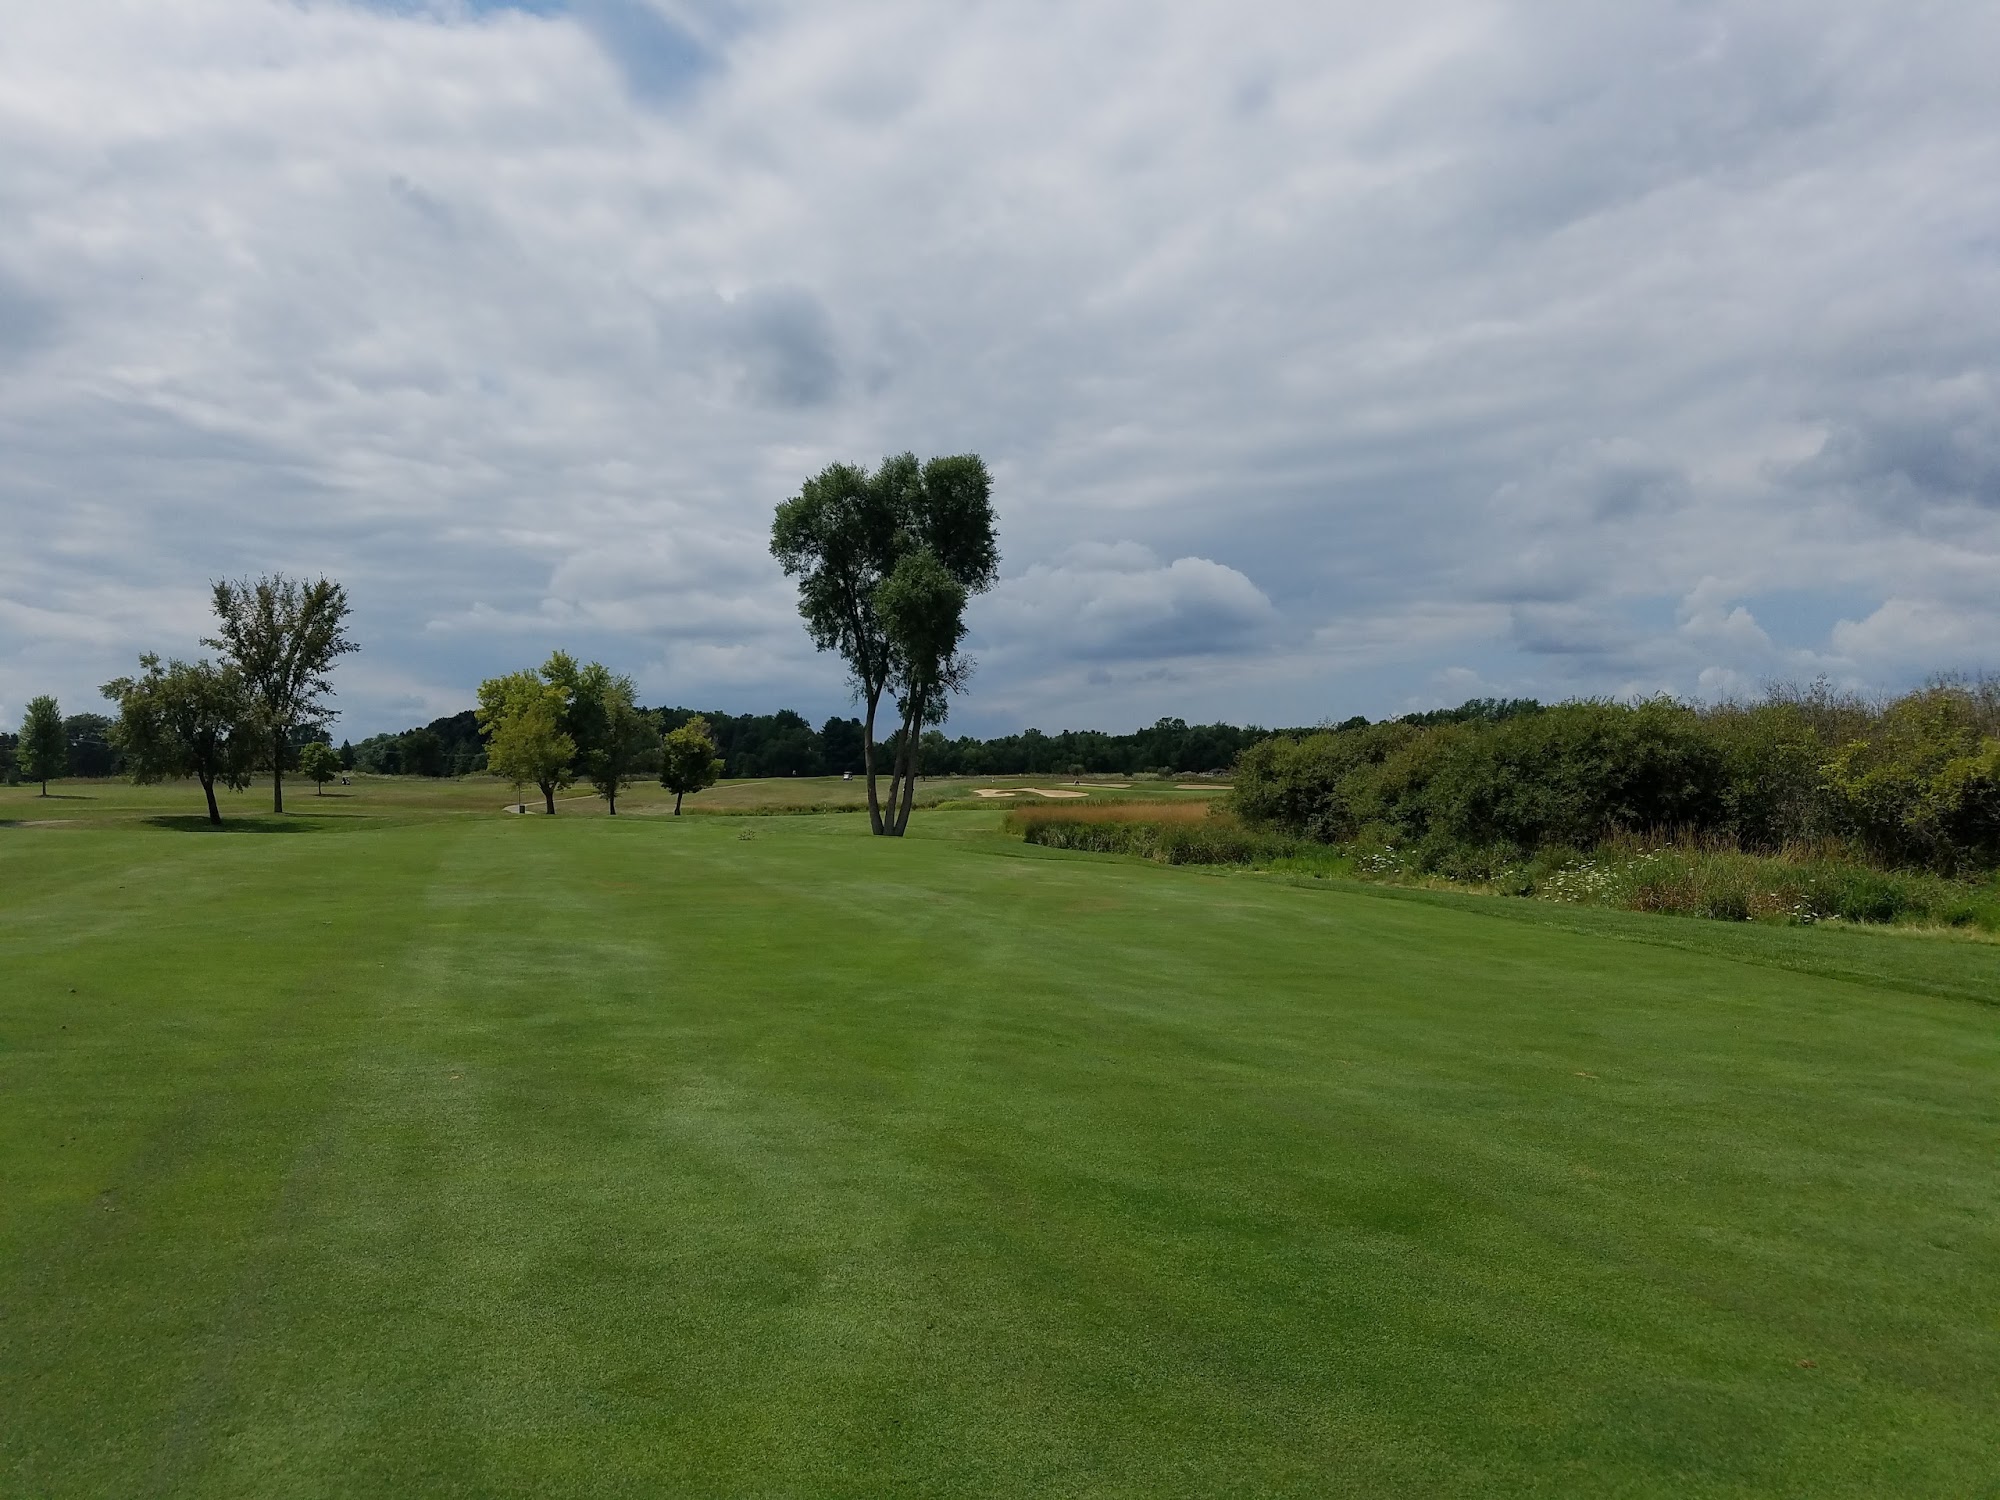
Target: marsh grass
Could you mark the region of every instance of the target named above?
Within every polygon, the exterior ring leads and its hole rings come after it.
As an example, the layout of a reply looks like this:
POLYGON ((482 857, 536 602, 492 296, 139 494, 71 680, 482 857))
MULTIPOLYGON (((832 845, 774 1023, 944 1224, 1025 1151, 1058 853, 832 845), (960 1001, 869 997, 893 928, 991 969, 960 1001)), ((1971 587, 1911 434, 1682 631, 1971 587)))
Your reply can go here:
POLYGON ((1011 810, 1002 826, 1021 835, 1026 842, 1053 848, 1134 855, 1172 865, 1219 864, 1250 865, 1297 855, 1300 841, 1282 834, 1249 828, 1224 808, 1210 804, 1163 804, 1155 802, 1034 807, 1011 810))
POLYGON ((1005 830, 1041 847, 1137 856, 1172 865, 1243 865, 1294 875, 1341 876, 1418 888, 1476 890, 1561 903, 1730 921, 1799 926, 1838 922, 2000 933, 2000 884, 1957 881, 1924 872, 1878 870, 1835 841, 1795 844, 1773 854, 1746 853, 1730 839, 1714 836, 1617 835, 1590 850, 1548 849, 1525 861, 1501 847, 1400 847, 1380 836, 1332 847, 1245 825, 1224 806, 1103 803, 1013 807, 1002 820, 1005 830))
POLYGON ((1025 833, 1029 828, 1058 823, 1101 824, 1193 824, 1216 821, 1236 822, 1211 802, 1166 802, 1154 799, 1124 801, 1098 800, 1082 803, 1046 803, 1010 807, 1003 826, 1010 832, 1025 833))
POLYGON ((1727 920, 1806 925, 1829 920, 1956 927, 2000 928, 2000 895, 1991 888, 1922 872, 1877 869, 1828 847, 1798 846, 1772 854, 1748 853, 1721 839, 1649 840, 1620 836, 1586 855, 1546 858, 1510 877, 1541 899, 1727 920))
POLYGON ((1886 870, 1866 864, 1856 852, 1833 840, 1794 843, 1772 853, 1748 852, 1724 836, 1617 834, 1589 850, 1547 849, 1524 861, 1499 848, 1399 847, 1383 839, 1358 841, 1338 851, 1351 873, 1362 879, 1414 885, 1450 884, 1554 902, 1732 921, 1804 926, 1830 921, 2000 932, 2000 884, 1951 879, 1921 871, 1886 870))

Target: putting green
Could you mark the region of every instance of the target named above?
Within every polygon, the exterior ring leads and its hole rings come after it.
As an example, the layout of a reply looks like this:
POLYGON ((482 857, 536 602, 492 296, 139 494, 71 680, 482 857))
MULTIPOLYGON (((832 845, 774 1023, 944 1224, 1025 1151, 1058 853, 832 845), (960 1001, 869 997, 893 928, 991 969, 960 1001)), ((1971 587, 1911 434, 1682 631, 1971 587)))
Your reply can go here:
POLYGON ((1038 851, 998 836, 998 811, 919 814, 909 841, 870 840, 859 817, 505 817, 490 783, 448 804, 294 794, 295 817, 217 834, 143 822, 145 811, 192 812, 187 795, 123 791, 87 808, 1 792, 0 819, 77 821, 0 832, 0 1492, 9 1495, 1961 1495, 1991 1492, 2000 1401, 2000 1007, 2000 950, 1907 938, 1729 930, 1606 914, 1600 930, 1513 919, 1527 903, 1412 899, 1038 851))

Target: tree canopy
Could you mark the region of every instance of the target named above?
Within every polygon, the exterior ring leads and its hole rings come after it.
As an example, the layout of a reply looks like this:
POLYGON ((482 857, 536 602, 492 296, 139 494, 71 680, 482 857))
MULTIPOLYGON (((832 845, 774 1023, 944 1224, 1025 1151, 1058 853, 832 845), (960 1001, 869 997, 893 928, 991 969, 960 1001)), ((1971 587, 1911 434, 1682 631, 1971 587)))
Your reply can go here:
POLYGON ((316 795, 324 795, 324 785, 340 775, 341 767, 339 754, 327 743, 313 741, 301 748, 299 759, 301 773, 316 784, 316 795))
POLYGON ((42 695, 31 699, 26 706, 17 751, 26 779, 41 783, 41 795, 47 797, 47 781, 62 777, 67 767, 67 738, 58 702, 53 696, 42 695))
POLYGON ((679 817, 683 797, 700 791, 714 784, 721 774, 723 763, 717 756, 717 744, 707 718, 697 715, 665 735, 660 778, 662 786, 674 793, 674 815, 679 817))
POLYGON ((565 652, 556 651, 540 671, 543 679, 563 696, 562 725, 576 748, 575 755, 584 777, 606 801, 609 814, 616 815, 618 794, 634 783, 649 766, 658 731, 655 719, 637 706, 635 686, 629 676, 615 674, 599 662, 579 664, 565 652))
POLYGON ((283 772, 296 730, 321 727, 336 716, 325 700, 333 689, 327 675, 339 657, 359 648, 344 633, 349 606, 343 586, 323 578, 308 584, 274 573, 254 580, 217 582, 213 587, 213 604, 219 623, 217 636, 204 640, 236 667, 263 720, 273 784, 273 812, 283 812, 283 772))
POLYGON ((101 691, 120 708, 114 735, 134 779, 143 783, 192 776, 202 787, 211 824, 222 822, 214 790, 218 783, 235 790, 246 787, 263 741, 263 723, 240 672, 233 666, 175 660, 163 667, 157 654, 142 656, 140 676, 108 682, 101 691))
POLYGON ((543 793, 547 814, 555 814, 555 792, 573 784, 576 742, 564 729, 565 693, 531 669, 485 680, 479 687, 478 723, 488 738, 488 765, 492 773, 518 784, 533 784, 543 793))
POLYGON ((817 648, 841 654, 865 711, 863 747, 871 829, 878 834, 900 834, 906 826, 922 726, 943 721, 950 693, 960 688, 971 666, 957 655, 965 600, 991 586, 997 575, 998 548, 987 467, 977 455, 938 457, 921 464, 908 452, 885 459, 875 471, 837 462, 806 481, 798 495, 777 506, 770 549, 788 575, 799 579, 800 613, 817 648), (901 717, 888 809, 878 795, 875 737, 876 716, 884 693, 892 693, 901 717))

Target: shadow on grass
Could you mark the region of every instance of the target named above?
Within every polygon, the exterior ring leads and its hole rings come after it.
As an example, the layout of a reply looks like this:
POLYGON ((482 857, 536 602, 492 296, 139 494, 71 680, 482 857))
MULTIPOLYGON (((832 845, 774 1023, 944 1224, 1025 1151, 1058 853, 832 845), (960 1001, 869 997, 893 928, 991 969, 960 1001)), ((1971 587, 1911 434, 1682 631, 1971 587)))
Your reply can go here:
POLYGON ((147 826, 180 832, 227 834, 302 834, 322 831, 326 825, 317 821, 275 816, 242 816, 227 818, 219 825, 211 823, 204 814, 151 816, 142 820, 147 826))

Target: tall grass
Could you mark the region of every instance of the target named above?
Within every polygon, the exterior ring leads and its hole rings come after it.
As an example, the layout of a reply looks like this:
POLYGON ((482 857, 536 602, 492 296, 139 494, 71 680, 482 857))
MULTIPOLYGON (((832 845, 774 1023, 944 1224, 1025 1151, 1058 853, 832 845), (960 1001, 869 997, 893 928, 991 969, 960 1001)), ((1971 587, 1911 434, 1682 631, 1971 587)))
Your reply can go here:
POLYGON ((1729 920, 1808 925, 1827 920, 1964 927, 2000 925, 2000 900, 1992 890, 1922 872, 1881 870, 1821 847, 1796 847, 1771 856, 1748 853, 1717 840, 1671 842, 1615 839, 1584 855, 1547 855, 1502 880, 1539 899, 1729 920))
POLYGON ((1830 920, 2000 930, 2000 884, 1961 882, 1921 872, 1876 870, 1836 843, 1796 844, 1774 854, 1749 853, 1725 838, 1616 836, 1587 851, 1546 849, 1528 861, 1511 858, 1504 849, 1401 849, 1382 841, 1336 848, 1246 826, 1223 807, 1126 803, 1010 808, 1002 826, 1029 842, 1052 848, 1139 856, 1172 865, 1233 864, 1402 884, 1460 884, 1541 900, 1724 920, 1809 925, 1830 920))
POLYGON ((1012 808, 1002 825, 1028 842, 1052 848, 1135 855, 1170 864, 1253 864, 1290 855, 1298 850, 1298 840, 1281 834, 1247 828, 1234 817, 1208 805, 1131 803, 1012 808))
POLYGON ((1025 832, 1030 826, 1055 822, 1067 822, 1091 824, 1122 823, 1184 824, 1203 822, 1209 818, 1212 804, 1208 802, 1165 802, 1157 799, 1116 801, 1106 799, 1083 802, 1052 802, 1009 807, 1004 826, 1009 832, 1025 832))
POLYGON ((1587 850, 1547 849, 1526 860, 1509 857, 1504 849, 1400 849, 1384 843, 1350 846, 1345 852, 1359 878, 1401 883, 1426 877, 1482 886, 1500 893, 1552 901, 1726 920, 1808 925, 1828 920, 2000 929, 2000 885, 1951 879, 1920 871, 1890 871, 1874 867, 1835 840, 1792 844, 1775 853, 1749 852, 1722 836, 1646 837, 1620 834, 1587 850))

